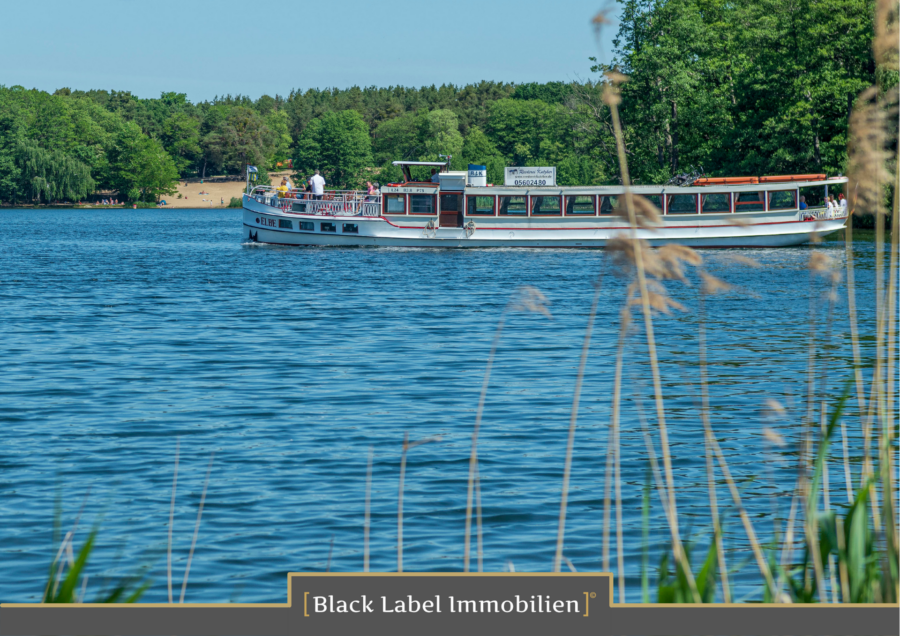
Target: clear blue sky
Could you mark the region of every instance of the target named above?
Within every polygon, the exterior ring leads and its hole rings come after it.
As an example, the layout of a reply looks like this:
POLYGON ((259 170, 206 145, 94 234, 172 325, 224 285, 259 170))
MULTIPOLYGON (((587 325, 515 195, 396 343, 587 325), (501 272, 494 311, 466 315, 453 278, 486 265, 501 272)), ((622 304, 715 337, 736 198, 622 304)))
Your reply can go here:
POLYGON ((531 0, 360 1, 345 0, 257 2, 192 0, 0 0, 4 26, 0 40, 0 84, 53 91, 60 87, 127 90, 141 97, 158 97, 162 91, 184 92, 192 102, 210 99, 219 94, 286 95, 294 88, 404 85, 463 84, 485 80, 521 82, 585 79, 590 77, 590 55, 609 62, 616 23, 605 27, 598 42, 589 20, 602 8, 609 5, 613 18, 620 8, 603 0, 565 0, 558 2, 531 0))

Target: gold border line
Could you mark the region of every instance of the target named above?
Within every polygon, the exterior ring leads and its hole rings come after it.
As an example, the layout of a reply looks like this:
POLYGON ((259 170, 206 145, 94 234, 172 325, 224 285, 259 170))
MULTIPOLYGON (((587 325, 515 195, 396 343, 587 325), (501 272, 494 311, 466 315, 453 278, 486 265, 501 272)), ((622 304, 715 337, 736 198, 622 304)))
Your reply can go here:
POLYGON ((702 604, 685 603, 675 604, 653 603, 616 603, 613 599, 613 574, 601 572, 563 572, 553 573, 531 572, 502 572, 480 573, 450 572, 366 572, 311 572, 309 573, 288 573, 287 603, 180 603, 176 604, 162 603, 111 604, 101 603, 48 604, 42 603, 0 603, 0 608, 34 609, 65 608, 94 608, 117 609, 142 608, 277 608, 286 609, 292 607, 292 577, 362 577, 366 578, 393 577, 602 577, 609 578, 609 605, 610 609, 625 608, 664 608, 674 609, 687 608, 691 609, 710 608, 787 608, 855 608, 862 609, 885 608, 900 608, 900 603, 836 603, 799 604, 787 603, 724 603, 702 604))

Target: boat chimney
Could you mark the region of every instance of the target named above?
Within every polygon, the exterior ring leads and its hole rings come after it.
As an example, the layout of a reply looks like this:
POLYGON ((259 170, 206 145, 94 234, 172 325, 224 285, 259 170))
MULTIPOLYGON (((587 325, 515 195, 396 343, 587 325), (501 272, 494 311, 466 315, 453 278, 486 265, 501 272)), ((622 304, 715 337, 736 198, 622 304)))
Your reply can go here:
POLYGON ((467 186, 485 187, 487 185, 486 170, 486 166, 482 165, 468 164, 468 171, 467 186))

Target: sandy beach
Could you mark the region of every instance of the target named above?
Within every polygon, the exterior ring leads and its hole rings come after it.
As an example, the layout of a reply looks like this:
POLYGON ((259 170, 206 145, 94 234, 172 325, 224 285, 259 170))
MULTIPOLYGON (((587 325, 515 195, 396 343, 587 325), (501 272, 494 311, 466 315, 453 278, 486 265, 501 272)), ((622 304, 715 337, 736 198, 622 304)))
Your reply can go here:
MULTIPOLYGON (((244 181, 235 181, 216 183, 186 183, 180 180, 177 184, 177 195, 161 197, 167 202, 167 207, 178 208, 227 207, 232 197, 240 198, 246 185, 244 181)), ((291 176, 291 171, 269 173, 272 184, 276 185, 280 183, 282 176, 291 176)))

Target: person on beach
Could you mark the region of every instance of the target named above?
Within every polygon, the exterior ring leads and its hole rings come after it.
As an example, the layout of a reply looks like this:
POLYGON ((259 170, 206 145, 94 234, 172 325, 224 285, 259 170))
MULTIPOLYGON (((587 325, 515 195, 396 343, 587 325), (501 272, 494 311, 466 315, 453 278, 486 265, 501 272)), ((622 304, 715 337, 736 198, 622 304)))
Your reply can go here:
POLYGON ((323 199, 325 180, 320 174, 320 170, 316 170, 314 176, 310 178, 310 183, 312 190, 313 199, 319 200, 323 199))

